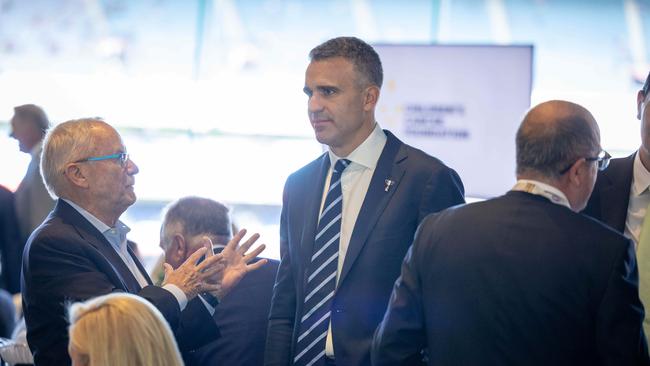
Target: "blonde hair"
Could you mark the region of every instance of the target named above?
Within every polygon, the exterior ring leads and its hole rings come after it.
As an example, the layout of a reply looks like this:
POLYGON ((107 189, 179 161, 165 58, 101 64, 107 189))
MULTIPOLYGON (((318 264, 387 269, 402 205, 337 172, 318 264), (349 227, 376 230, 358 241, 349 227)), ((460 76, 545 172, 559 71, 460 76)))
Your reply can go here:
POLYGON ((183 363, 170 327, 162 315, 152 304, 137 296, 124 293, 116 293, 102 296, 71 305, 69 309, 70 326, 69 330, 70 346, 87 358, 91 366, 127 366, 131 365, 152 366, 182 366, 183 363))
POLYGON ((44 182, 50 195, 54 198, 61 197, 65 198, 65 189, 68 185, 64 175, 65 168, 68 163, 87 158, 94 150, 96 140, 93 129, 104 127, 113 128, 99 118, 86 118, 64 122, 49 130, 44 139, 40 166, 44 182))

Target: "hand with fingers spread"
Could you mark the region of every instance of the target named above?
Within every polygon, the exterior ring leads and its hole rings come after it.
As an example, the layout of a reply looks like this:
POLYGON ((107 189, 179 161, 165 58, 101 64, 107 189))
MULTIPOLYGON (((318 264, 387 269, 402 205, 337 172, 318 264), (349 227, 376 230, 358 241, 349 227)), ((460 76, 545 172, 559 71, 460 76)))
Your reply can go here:
MULTIPOLYGON (((268 261, 264 259, 251 263, 250 262, 258 256, 265 248, 264 244, 260 245, 248 254, 246 253, 250 248, 260 237, 257 233, 253 235, 241 245, 238 244, 246 234, 246 230, 242 228, 229 242, 220 254, 223 257, 224 270, 216 275, 220 278, 220 287, 210 292, 220 300, 224 298, 230 291, 248 272, 255 270, 265 265, 268 261)), ((212 245, 210 239, 207 239, 212 245)))
POLYGON ((205 247, 197 250, 180 266, 175 271, 170 264, 166 263, 164 265, 165 276, 163 282, 163 286, 169 284, 175 285, 184 292, 189 302, 201 292, 214 292, 221 288, 221 284, 216 284, 211 279, 223 271, 226 263, 222 255, 213 255, 211 250, 209 251, 205 247), (201 258, 205 255, 205 260, 200 262, 201 258))

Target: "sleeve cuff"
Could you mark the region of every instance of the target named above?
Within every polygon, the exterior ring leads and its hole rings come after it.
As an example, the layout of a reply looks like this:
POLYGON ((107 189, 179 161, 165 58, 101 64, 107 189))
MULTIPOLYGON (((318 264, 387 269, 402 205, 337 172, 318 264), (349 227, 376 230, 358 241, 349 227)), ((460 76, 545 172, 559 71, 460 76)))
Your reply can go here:
POLYGON ((179 287, 173 284, 167 284, 162 287, 163 288, 168 291, 175 297, 178 302, 181 311, 183 311, 187 305, 188 299, 187 301, 187 297, 179 287))

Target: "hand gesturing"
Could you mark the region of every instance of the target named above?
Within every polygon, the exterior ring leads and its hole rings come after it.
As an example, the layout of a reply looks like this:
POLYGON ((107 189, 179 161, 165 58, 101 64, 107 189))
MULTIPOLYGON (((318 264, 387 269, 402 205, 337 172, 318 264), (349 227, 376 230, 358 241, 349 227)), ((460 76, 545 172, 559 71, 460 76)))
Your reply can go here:
POLYGON ((175 271, 169 263, 164 263, 165 276, 162 285, 171 284, 175 285, 184 292, 187 297, 188 301, 191 300, 200 293, 205 292, 211 292, 219 290, 221 284, 215 284, 211 279, 223 271, 226 263, 222 255, 213 255, 211 250, 209 251, 204 247, 197 250, 180 266, 175 271), (205 260, 199 263, 200 260, 207 251, 208 254, 205 260))
MULTIPOLYGON (((250 247, 259 239, 259 234, 254 234, 240 246, 239 243, 246 234, 246 230, 242 229, 236 234, 219 255, 222 257, 224 267, 223 271, 217 272, 214 278, 219 287, 210 291, 215 296, 220 300, 224 298, 230 291, 248 272, 255 270, 265 265, 268 261, 264 259, 251 263, 249 263, 265 249, 264 243, 260 245, 248 254, 246 253, 250 247)), ((212 243, 210 239, 206 237, 206 245, 212 247, 212 243)))

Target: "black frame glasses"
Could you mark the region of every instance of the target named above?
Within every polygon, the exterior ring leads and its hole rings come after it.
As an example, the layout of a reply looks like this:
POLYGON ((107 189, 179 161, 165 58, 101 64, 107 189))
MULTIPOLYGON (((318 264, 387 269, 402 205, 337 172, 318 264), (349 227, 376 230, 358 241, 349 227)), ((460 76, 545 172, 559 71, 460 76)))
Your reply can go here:
POLYGON ((94 161, 99 161, 113 159, 117 159, 122 167, 126 166, 127 163, 129 159, 129 154, 127 153, 118 153, 114 154, 97 157, 91 157, 79 160, 74 163, 78 163, 94 161))
MULTIPOLYGON (((596 157, 584 157, 585 161, 589 162, 596 161, 597 163, 598 170, 601 171, 605 170, 608 166, 611 158, 611 156, 606 150, 601 150, 596 157)), ((560 176, 568 172, 575 162, 559 172, 560 176)))

